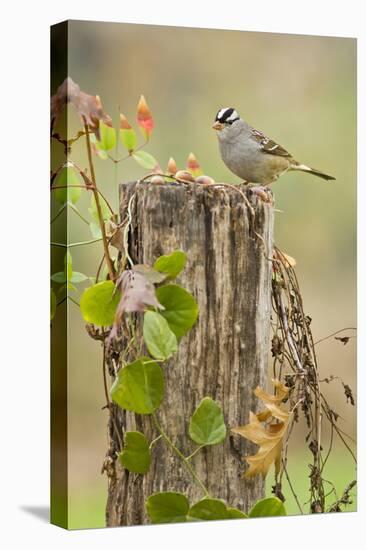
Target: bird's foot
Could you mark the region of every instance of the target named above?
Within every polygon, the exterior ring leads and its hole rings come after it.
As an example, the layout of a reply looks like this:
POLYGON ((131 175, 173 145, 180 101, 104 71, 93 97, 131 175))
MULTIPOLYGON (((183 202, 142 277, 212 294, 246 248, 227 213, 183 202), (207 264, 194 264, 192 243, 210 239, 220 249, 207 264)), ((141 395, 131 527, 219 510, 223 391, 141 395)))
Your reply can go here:
POLYGON ((248 185, 248 189, 252 197, 254 195, 260 198, 263 202, 268 203, 272 203, 273 201, 273 194, 269 187, 265 186, 255 185, 248 185))

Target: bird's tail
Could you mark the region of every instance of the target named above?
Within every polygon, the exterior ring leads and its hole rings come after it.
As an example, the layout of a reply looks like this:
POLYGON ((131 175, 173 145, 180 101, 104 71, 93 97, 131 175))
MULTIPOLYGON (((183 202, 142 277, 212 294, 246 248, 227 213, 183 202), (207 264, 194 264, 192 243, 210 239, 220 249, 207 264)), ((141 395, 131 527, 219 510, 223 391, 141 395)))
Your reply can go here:
POLYGON ((312 174, 321 178, 325 180, 335 180, 336 178, 332 176, 326 174, 316 169, 307 166, 303 164, 297 163, 299 164, 295 164, 290 168, 293 170, 297 170, 312 174))

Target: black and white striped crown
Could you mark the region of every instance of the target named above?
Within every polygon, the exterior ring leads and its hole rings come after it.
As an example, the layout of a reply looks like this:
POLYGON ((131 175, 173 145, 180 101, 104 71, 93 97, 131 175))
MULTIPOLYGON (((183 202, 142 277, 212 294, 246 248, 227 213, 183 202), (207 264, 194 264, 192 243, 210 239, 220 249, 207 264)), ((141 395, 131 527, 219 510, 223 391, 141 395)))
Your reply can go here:
POLYGON ((222 123, 227 123, 231 124, 235 121, 240 119, 239 115, 235 109, 231 107, 229 108, 223 108, 219 110, 216 116, 216 121, 222 123))

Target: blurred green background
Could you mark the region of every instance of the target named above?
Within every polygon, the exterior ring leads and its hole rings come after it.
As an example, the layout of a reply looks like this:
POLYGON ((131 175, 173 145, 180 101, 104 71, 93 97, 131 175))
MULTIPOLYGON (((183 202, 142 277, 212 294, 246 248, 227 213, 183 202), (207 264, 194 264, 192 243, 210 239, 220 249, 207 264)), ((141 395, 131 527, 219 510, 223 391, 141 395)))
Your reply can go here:
MULTIPOLYGON (((240 181, 228 171, 220 159, 215 134, 211 126, 217 110, 224 106, 235 106, 244 119, 284 146, 299 160, 335 176, 336 182, 328 183, 306 174, 287 173, 273 187, 277 209, 284 211, 276 214, 275 237, 277 246, 297 259, 297 273, 303 293, 305 312, 313 318, 312 329, 316 340, 344 327, 356 327, 356 40, 352 39, 121 24, 71 21, 69 25, 69 74, 84 92, 100 95, 105 110, 118 124, 118 106, 131 122, 135 120, 136 107, 140 94, 144 94, 152 111, 156 126, 147 150, 153 154, 164 168, 172 155, 182 168, 190 151, 195 153, 205 171, 217 181, 240 181)), ((69 302, 70 325, 69 330, 69 520, 71 528, 103 526, 107 481, 100 471, 107 445, 106 432, 107 412, 100 410, 104 403, 102 384, 101 349, 86 333, 77 307, 69 302)), ((345 347, 333 338, 317 346, 321 377, 338 375, 356 391, 356 341, 354 337, 345 347)), ((144 175, 144 171, 130 159, 116 167, 112 163, 96 159, 96 172, 99 185, 112 204, 117 205, 117 183, 144 175)), ((302 503, 306 502, 310 455, 303 441, 303 428, 299 426, 293 440, 288 463, 294 488, 302 503)), ((354 465, 342 446, 337 443, 326 473, 339 493, 355 476, 354 465)), ((339 426, 354 438, 356 429, 356 409, 346 404, 341 382, 335 381, 323 389, 340 415, 339 426)), ((101 243, 72 249, 74 269, 93 276, 102 255, 101 243)), ((91 238, 88 227, 70 211, 68 223, 69 241, 73 242, 91 238)), ((79 141, 73 148, 71 158, 84 168, 87 164, 84 148, 79 141)), ((70 110, 69 137, 81 127, 79 119, 70 110)), ((288 513, 298 513, 293 498, 285 485, 288 513)), ((86 214, 90 199, 84 196, 77 205, 86 214)), ((268 494, 272 482, 268 479, 268 494)))

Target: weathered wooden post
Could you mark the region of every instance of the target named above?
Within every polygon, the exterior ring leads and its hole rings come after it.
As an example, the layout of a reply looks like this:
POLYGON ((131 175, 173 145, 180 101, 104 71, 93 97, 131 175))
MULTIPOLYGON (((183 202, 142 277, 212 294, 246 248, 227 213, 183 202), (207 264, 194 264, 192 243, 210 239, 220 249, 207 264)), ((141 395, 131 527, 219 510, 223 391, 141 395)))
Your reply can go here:
MULTIPOLYGON (((134 262, 152 264, 158 256, 180 248, 188 254, 188 263, 179 280, 195 297, 199 305, 199 319, 194 329, 182 339, 178 353, 164 370, 165 380, 165 397, 158 414, 167 432, 186 456, 192 452, 192 443, 187 434, 189 418, 202 398, 208 395, 220 403, 228 428, 248 423, 249 411, 258 408, 253 392, 257 385, 264 386, 266 381, 269 345, 270 318, 271 257, 273 234, 273 206, 256 199, 252 202, 255 213, 254 224, 251 224, 251 213, 242 195, 233 188, 198 185, 136 183, 121 184, 121 214, 124 219, 130 197, 135 193, 131 206, 132 221, 129 236, 129 250, 134 262)), ((203 497, 200 488, 195 485, 182 464, 166 447, 162 439, 154 446, 152 466, 145 476, 128 473, 116 460, 109 482, 108 500, 106 513, 108 526, 143 524, 147 522, 144 500, 155 491, 182 491, 194 502, 203 497)), ((225 499, 229 504, 245 511, 259 498, 263 497, 264 485, 262 479, 247 480, 242 478, 244 467, 244 456, 254 451, 250 443, 238 436, 229 435, 223 444, 205 448, 191 459, 195 469, 213 497, 225 499)), ((117 421, 122 433, 127 430, 141 430, 150 438, 156 437, 150 417, 137 415, 116 408, 117 421)), ((113 439, 114 433, 112 426, 110 432, 113 439)))

